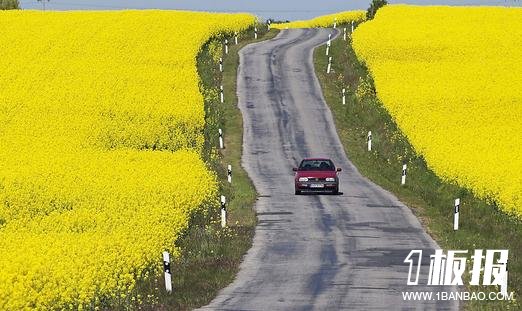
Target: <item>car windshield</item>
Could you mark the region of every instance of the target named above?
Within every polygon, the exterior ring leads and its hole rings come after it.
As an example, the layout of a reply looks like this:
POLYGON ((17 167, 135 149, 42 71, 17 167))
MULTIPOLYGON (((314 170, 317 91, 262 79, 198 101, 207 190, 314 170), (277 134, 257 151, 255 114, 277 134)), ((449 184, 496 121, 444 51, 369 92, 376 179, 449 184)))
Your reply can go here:
POLYGON ((328 160, 303 160, 300 165, 299 170, 308 171, 333 171, 335 170, 335 166, 333 165, 332 161, 328 160))

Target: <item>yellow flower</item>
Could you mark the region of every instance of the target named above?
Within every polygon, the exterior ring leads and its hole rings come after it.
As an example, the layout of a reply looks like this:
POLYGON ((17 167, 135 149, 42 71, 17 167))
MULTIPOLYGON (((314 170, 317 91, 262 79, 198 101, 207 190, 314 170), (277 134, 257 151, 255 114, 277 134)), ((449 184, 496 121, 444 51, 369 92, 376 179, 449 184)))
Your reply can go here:
POLYGON ((429 167, 443 178, 470 189, 478 196, 495 201, 507 212, 522 215, 521 199, 522 195, 522 96, 520 89, 522 82, 522 8, 484 7, 428 7, 393 5, 380 9, 374 20, 363 24, 354 32, 353 46, 359 58, 367 64, 374 78, 377 94, 417 152, 424 156, 429 167))
POLYGON ((196 68, 196 57, 205 42, 221 33, 239 32, 253 25, 255 17, 244 14, 220 14, 150 10, 146 11, 73 12, 0 11, 1 46, 0 69, 1 84, 0 101, 0 310, 47 309, 80 309, 110 298, 127 297, 136 286, 137 280, 148 272, 159 270, 162 251, 169 250, 174 258, 180 254, 173 244, 188 224, 191 215, 207 204, 216 204, 217 190, 216 178, 201 158, 204 123, 203 95, 199 91, 199 78, 196 68))
POLYGON ((327 15, 322 16, 309 20, 295 21, 287 23, 274 24, 273 28, 279 29, 294 28, 305 28, 328 27, 333 27, 334 23, 337 23, 337 25, 348 23, 353 21, 358 22, 364 21, 366 18, 366 12, 359 10, 357 11, 348 11, 327 15))

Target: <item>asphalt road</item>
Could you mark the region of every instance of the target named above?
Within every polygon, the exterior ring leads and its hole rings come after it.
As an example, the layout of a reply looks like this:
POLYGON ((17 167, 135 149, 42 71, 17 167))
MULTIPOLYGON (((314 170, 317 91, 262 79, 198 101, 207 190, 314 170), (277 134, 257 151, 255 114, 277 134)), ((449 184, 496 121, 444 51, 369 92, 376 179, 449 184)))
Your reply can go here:
POLYGON ((259 221, 252 247, 247 254, 234 282, 226 288, 204 309, 223 310, 424 310, 458 309, 456 302, 441 301, 404 301, 401 291, 450 291, 454 288, 426 287, 429 268, 429 257, 438 246, 424 230, 412 212, 394 196, 361 176, 347 157, 336 132, 330 110, 325 103, 313 66, 313 49, 326 42, 329 34, 338 35, 331 29, 283 30, 275 39, 246 46, 240 53, 240 66, 238 74, 238 90, 239 104, 244 120, 244 145, 243 164, 261 196, 255 206, 259 221), (343 170, 340 174, 342 195, 294 195, 292 170, 303 157, 329 157, 343 170), (419 286, 407 286, 409 265, 403 261, 413 249, 424 250, 419 286))

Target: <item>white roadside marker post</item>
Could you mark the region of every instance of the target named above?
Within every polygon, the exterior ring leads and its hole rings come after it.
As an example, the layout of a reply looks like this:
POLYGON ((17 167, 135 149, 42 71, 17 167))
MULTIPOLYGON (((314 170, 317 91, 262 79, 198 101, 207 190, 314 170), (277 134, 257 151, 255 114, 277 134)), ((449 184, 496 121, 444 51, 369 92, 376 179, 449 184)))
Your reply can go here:
POLYGON ((331 41, 328 41, 326 49, 326 56, 329 56, 330 42, 331 41))
POLYGON ((219 128, 219 141, 220 149, 224 149, 223 133, 221 128, 220 130, 219 128))
POLYGON ((402 173, 401 185, 405 185, 406 178, 407 164, 403 164, 402 173))
POLYGON ((454 224, 453 228, 455 232, 456 231, 459 229, 459 221, 460 203, 460 198, 456 198, 458 199, 455 199, 454 208, 454 224))
POLYGON ((234 42, 237 46, 237 32, 235 32, 234 35, 234 42))
POLYGON ((224 43, 225 45, 225 54, 228 54, 228 39, 225 39, 224 43))
POLYGON ((223 72, 223 60, 221 57, 219 60, 219 68, 220 72, 223 72))
POLYGON ((271 27, 271 22, 269 19, 267 22, 267 30, 270 31, 271 27))
POLYGON ((346 90, 344 87, 342 90, 342 104, 345 105, 346 105, 346 90))
POLYGON ((221 103, 224 103, 224 88, 221 84, 220 89, 220 99, 221 103))
POLYGON ((173 292, 172 291, 172 281, 170 263, 170 254, 164 250, 163 255, 164 274, 166 291, 169 293, 173 292))
POLYGON ((330 55, 329 54, 329 50, 331 45, 331 35, 330 33, 328 39, 327 43, 326 52, 326 56, 330 55))
POLYGON ((333 28, 335 29, 337 26, 337 18, 335 18, 334 21, 333 28))
POLYGON ((351 32, 353 35, 354 29, 354 22, 352 19, 351 24, 351 32))
POLYGON ((346 26, 343 30, 343 38, 345 42, 347 39, 347 29, 346 26))
POLYGON ((227 177, 228 183, 232 183, 232 166, 230 165, 228 165, 227 172, 227 177))
POLYGON ((369 131, 368 134, 368 136, 366 140, 368 141, 368 151, 372 151, 372 131, 369 131))
POLYGON ((332 58, 330 55, 327 69, 327 74, 329 74, 331 72, 332 58))
POLYGON ((221 227, 224 228, 227 226, 227 217, 226 204, 226 200, 225 196, 221 196, 221 227))
POLYGON ((258 38, 257 27, 255 27, 254 30, 254 38, 257 39, 258 38))

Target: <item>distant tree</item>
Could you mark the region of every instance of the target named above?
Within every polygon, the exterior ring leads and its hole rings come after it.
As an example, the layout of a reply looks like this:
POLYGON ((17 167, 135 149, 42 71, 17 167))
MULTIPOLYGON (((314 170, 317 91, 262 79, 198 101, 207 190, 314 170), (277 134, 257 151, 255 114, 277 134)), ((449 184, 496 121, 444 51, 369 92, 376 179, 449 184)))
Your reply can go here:
POLYGON ((370 6, 367 11, 367 13, 366 15, 368 20, 369 20, 373 19, 378 9, 388 4, 389 3, 385 0, 372 0, 372 2, 370 6))
POLYGON ((17 0, 0 0, 0 10, 5 10, 20 9, 19 1, 17 0))

